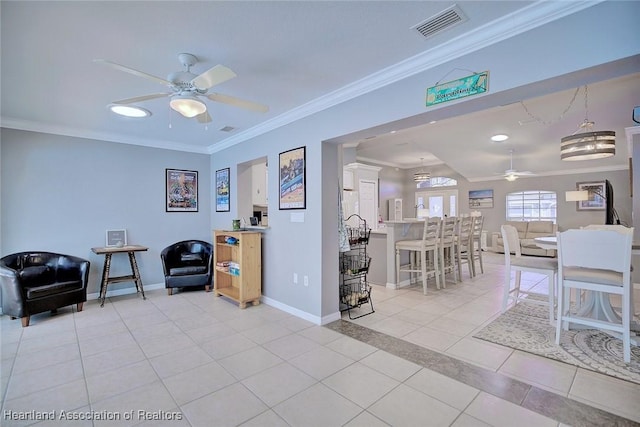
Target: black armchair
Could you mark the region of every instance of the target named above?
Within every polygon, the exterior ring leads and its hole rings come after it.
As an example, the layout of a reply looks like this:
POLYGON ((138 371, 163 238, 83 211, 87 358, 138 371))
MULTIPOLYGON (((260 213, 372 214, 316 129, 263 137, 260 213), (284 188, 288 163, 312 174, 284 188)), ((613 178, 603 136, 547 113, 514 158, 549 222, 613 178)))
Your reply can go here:
POLYGON ((168 295, 172 295, 174 288, 179 288, 197 286, 204 286, 205 291, 209 292, 212 281, 212 256, 213 250, 211 244, 200 240, 188 240, 175 243, 163 249, 160 255, 162 260, 165 279, 165 285, 168 295))
POLYGON ((73 256, 47 252, 22 252, 5 256, 0 259, 0 287, 2 294, 2 313, 15 318, 21 317, 23 327, 29 326, 30 316, 50 310, 54 312, 61 307, 76 304, 78 312, 82 311, 83 304, 87 299, 87 288, 90 266, 89 261, 73 256))

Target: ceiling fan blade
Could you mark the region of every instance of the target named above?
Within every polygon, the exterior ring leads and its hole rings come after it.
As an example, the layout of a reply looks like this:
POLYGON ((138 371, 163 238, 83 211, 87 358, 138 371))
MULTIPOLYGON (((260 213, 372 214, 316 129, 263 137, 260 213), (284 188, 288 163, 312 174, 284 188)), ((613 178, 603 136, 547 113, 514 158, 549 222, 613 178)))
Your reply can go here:
POLYGON ((114 103, 112 104, 129 104, 146 101, 148 100, 165 97, 172 95, 169 93, 155 93, 157 94, 152 94, 141 96, 124 99, 112 102, 114 103))
POLYGON ((207 110, 205 112, 197 116, 196 117, 199 123, 204 123, 202 124, 210 123, 212 120, 207 110))
POLYGON ((236 77, 236 73, 230 69, 222 65, 217 65, 213 67, 194 78, 191 82, 195 87, 199 89, 204 90, 208 89, 223 82, 236 77))
POLYGON ((215 93, 210 93, 212 94, 207 95, 206 94, 207 98, 213 101, 219 102, 238 107, 250 110, 264 113, 270 110, 268 106, 250 101, 240 99, 232 96, 215 93))
POLYGON ((122 71, 141 77, 148 79, 167 86, 171 87, 172 85, 169 81, 138 70, 133 69, 107 60, 101 59, 94 59, 94 62, 107 65, 112 67, 118 70, 122 71))

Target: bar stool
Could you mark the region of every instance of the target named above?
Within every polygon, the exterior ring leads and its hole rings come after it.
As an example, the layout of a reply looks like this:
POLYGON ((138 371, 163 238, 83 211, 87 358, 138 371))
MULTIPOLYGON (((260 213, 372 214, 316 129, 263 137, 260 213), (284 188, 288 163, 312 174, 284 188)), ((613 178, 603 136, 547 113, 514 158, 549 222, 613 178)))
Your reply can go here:
POLYGON ((458 217, 445 217, 441 222, 441 226, 442 228, 439 242, 440 256, 440 265, 443 287, 446 287, 446 273, 452 273, 454 283, 458 282, 455 245, 455 237, 458 221, 458 217))
POLYGON ((484 216, 474 216, 473 219, 470 238, 471 240, 469 247, 469 256, 473 274, 474 278, 477 274, 476 269, 476 260, 478 261, 480 268, 480 272, 484 274, 482 255, 481 240, 483 228, 484 216))
POLYGON ((400 273, 404 272, 409 274, 411 284, 413 273, 417 277, 418 273, 422 275, 423 293, 427 295, 427 279, 429 275, 435 275, 436 286, 440 290, 439 246, 438 241, 441 229, 440 222, 440 218, 434 217, 425 219, 422 239, 418 240, 403 240, 395 242, 396 256, 396 283, 400 284, 400 273), (409 255, 410 260, 409 264, 401 265, 400 260, 400 250, 409 251, 409 255))

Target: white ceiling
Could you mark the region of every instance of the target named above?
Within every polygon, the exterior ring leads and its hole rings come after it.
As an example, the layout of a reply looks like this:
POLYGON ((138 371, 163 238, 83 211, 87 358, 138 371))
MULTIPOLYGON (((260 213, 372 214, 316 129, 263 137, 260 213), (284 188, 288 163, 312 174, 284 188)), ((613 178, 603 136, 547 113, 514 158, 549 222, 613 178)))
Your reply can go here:
MULTIPOLYGON (((331 105, 328 98, 348 99, 353 82, 363 81, 375 73, 474 30, 476 37, 485 27, 517 26, 535 14, 538 25, 593 4, 576 2, 474 1, 455 2, 468 20, 426 39, 411 27, 455 4, 447 1, 282 1, 157 1, 81 1, 1 1, 1 120, 4 127, 207 153, 331 105), (167 99, 155 99, 138 104, 152 112, 151 118, 129 119, 113 114, 105 107, 114 100, 161 92, 167 89, 152 81, 93 62, 103 58, 165 79, 168 74, 182 69, 177 57, 182 52, 192 53, 200 59, 192 70, 196 75, 220 63, 237 72, 237 77, 214 87, 213 91, 269 105, 269 112, 262 114, 208 101, 207 106, 213 121, 205 127, 194 119, 186 119, 169 108, 167 99), (226 126, 236 128, 232 133, 218 130, 226 126)), ((561 122, 556 120, 569 103, 575 90, 570 89, 545 97, 530 99, 530 95, 521 94, 529 111, 552 124, 533 123, 519 102, 457 118, 447 118, 447 109, 440 110, 441 119, 436 124, 418 126, 415 119, 348 136, 342 141, 358 144, 358 158, 406 168, 419 166, 421 156, 428 162, 444 162, 470 180, 486 179, 508 168, 508 150, 514 148, 514 167, 550 175, 568 167, 558 160, 533 162, 531 154, 558 157, 558 137, 572 133, 585 116, 582 91, 561 122), (509 144, 487 145, 487 138, 496 131, 510 134, 509 144), (477 149, 460 149, 460 142, 477 149), (388 134, 390 126, 399 132, 388 134), (483 162, 477 160, 481 151, 483 162)), ((596 128, 617 130, 619 154, 601 165, 613 169, 627 166, 624 128, 632 125, 630 106, 640 104, 640 67, 635 63, 635 74, 605 83, 589 84, 589 118, 596 121, 596 128)))

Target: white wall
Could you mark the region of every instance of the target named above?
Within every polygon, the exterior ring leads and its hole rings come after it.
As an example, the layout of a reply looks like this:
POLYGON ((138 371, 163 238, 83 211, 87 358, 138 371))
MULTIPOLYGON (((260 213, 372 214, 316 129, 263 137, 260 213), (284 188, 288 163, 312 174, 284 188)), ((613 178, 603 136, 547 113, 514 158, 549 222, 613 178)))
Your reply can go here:
MULTIPOLYGON (((209 225, 211 198, 209 155, 204 155, 85 139, 13 130, 2 129, 1 214, 2 256, 21 251, 49 251, 75 255, 91 261, 89 293, 98 292, 105 256, 93 254, 91 247, 105 246, 105 230, 126 228, 129 243, 150 247, 147 252, 139 252, 136 257, 144 285, 165 283, 159 254, 163 248, 176 241, 190 239, 212 240, 209 225), (195 170, 199 171, 199 213, 165 212, 165 168, 195 170)), ((132 274, 126 255, 113 255, 111 276, 132 274)), ((131 281, 109 285, 109 291, 135 286, 131 281)))

